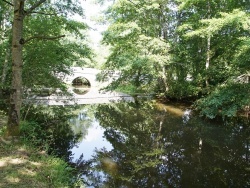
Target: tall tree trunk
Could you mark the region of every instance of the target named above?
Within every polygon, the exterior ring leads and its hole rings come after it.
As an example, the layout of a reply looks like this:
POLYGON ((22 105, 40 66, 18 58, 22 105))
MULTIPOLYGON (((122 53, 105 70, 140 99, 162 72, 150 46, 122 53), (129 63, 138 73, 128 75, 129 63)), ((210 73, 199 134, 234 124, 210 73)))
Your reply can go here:
MULTIPOLYGON (((206 76, 207 74, 206 79, 206 87, 210 86, 209 85, 209 81, 208 70, 210 65, 211 53, 211 36, 210 33, 207 39, 207 46, 206 61, 205 67, 206 69, 206 76)), ((211 8, 209 0, 208 2, 208 19, 210 19, 211 15, 211 8)))
POLYGON ((13 23, 12 54, 12 83, 10 97, 10 104, 8 120, 7 133, 8 137, 10 134, 11 136, 18 135, 19 133, 20 116, 20 112, 22 100, 22 69, 23 63, 22 59, 23 37, 22 39, 23 31, 23 22, 25 15, 24 6, 25 0, 14 0, 14 16, 13 23))
MULTIPOLYGON (((207 53, 206 57, 207 55, 206 59, 206 63, 205 68, 206 66, 206 71, 208 71, 210 64, 210 60, 211 56, 210 58, 211 52, 211 48, 210 50, 211 46, 211 38, 212 37, 208 36, 207 41, 207 53)), ((206 87, 210 86, 209 85, 209 80, 208 82, 209 76, 208 78, 208 73, 205 74, 207 74, 206 79, 206 87)))
POLYGON ((0 90, 0 97, 3 98, 3 88, 4 90, 3 86, 5 85, 8 69, 9 60, 10 52, 10 51, 8 47, 5 53, 5 57, 4 61, 2 74, 1 77, 1 86, 2 88, 0 90))
MULTIPOLYGON (((10 47, 9 42, 7 46, 6 44, 6 47, 5 56, 2 68, 1 83, 0 96, 3 100, 3 89, 4 89, 3 87, 5 84, 7 74, 8 70, 9 59, 10 55, 10 47)), ((6 26, 7 24, 7 19, 5 14, 3 14, 1 20, 2 18, 0 28, 1 33, 0 36, 3 40, 5 38, 4 34, 7 32, 6 26)), ((4 41, 2 41, 2 44, 0 45, 4 45, 4 41)))
POLYGON ((162 78, 164 86, 165 93, 166 92, 170 91, 169 90, 167 79, 167 74, 166 67, 163 65, 161 66, 162 70, 162 78))

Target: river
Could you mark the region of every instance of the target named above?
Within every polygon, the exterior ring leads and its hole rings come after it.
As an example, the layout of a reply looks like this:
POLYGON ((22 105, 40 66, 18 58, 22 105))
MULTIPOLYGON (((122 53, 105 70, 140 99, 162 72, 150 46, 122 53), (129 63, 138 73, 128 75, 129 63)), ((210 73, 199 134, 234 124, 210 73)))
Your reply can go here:
POLYGON ((250 132, 249 119, 245 118, 238 118, 213 121, 204 120, 192 113, 188 106, 180 104, 161 104, 153 102, 144 102, 139 104, 129 103, 117 103, 93 105, 83 105, 79 108, 75 117, 70 120, 71 126, 75 133, 83 132, 76 147, 72 147, 71 151, 74 155, 72 160, 77 167, 79 173, 87 187, 115 187, 113 188, 164 187, 250 187, 250 132))

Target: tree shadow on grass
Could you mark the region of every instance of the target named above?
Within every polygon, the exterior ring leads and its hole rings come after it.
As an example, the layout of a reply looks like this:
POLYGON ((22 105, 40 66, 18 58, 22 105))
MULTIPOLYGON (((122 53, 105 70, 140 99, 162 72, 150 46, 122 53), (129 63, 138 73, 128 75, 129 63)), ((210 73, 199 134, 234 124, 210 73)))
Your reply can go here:
POLYGON ((50 173, 53 173, 48 170, 48 164, 42 163, 40 158, 46 158, 45 154, 37 152, 32 151, 24 146, 16 143, 7 144, 1 141, 0 142, 0 187, 16 188, 15 187, 21 188, 34 187, 52 187, 52 181, 50 173))

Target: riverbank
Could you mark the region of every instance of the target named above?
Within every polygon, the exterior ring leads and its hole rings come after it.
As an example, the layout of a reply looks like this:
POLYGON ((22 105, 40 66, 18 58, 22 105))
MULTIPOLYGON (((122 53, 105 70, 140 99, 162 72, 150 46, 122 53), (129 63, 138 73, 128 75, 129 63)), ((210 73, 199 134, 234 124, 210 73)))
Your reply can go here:
POLYGON ((40 150, 34 146, 32 146, 32 143, 29 143, 17 138, 3 138, 3 127, 1 123, 0 130, 0 187, 3 188, 7 187, 11 188, 44 187, 52 187, 56 188, 69 187, 75 187, 72 184, 72 178, 73 168, 69 167, 67 163, 61 159, 50 155, 47 155, 45 151, 40 150))

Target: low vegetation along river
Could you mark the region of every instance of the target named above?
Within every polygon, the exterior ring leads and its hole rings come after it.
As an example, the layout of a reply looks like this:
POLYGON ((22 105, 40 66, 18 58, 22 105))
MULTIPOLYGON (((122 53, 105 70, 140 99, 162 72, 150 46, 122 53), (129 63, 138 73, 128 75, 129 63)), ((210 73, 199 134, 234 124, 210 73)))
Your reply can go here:
POLYGON ((187 106, 179 105, 166 105, 148 102, 139 104, 129 103, 124 103, 93 105, 84 105, 79 108, 76 117, 71 119, 70 122, 75 133, 83 132, 77 147, 73 147, 70 151, 74 157, 70 159, 77 167, 78 171, 78 175, 82 177, 87 187, 189 187, 250 187, 250 134, 249 119, 245 118, 240 118, 221 121, 206 121, 194 115, 187 106))

